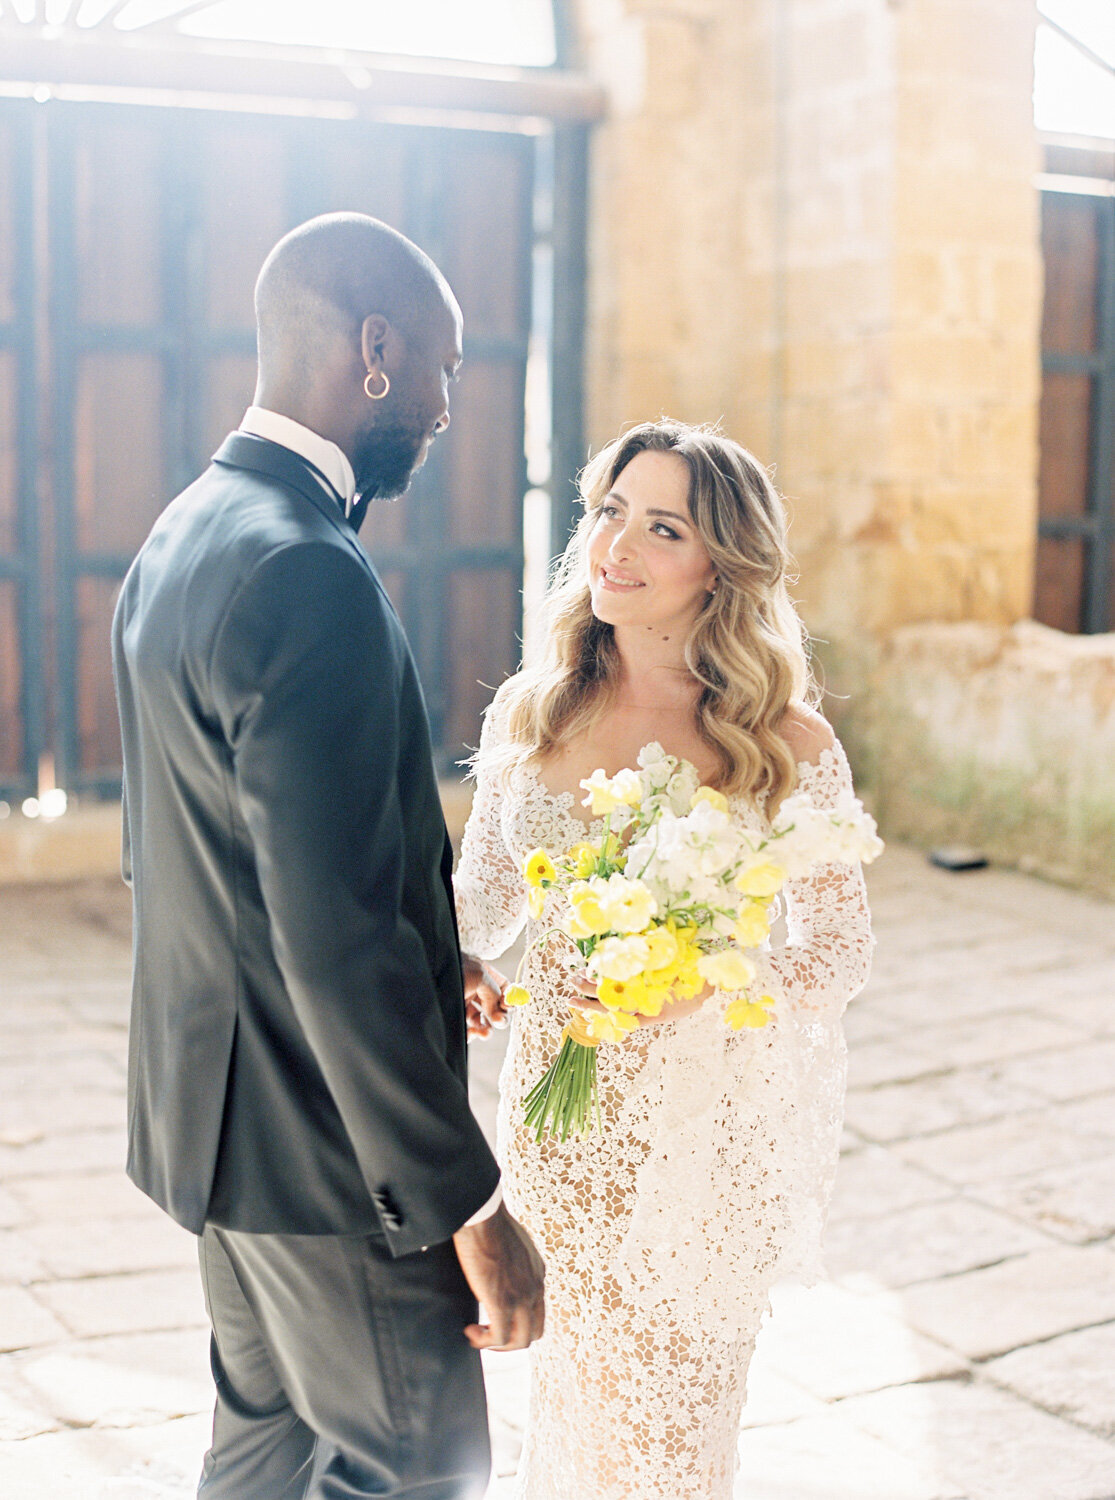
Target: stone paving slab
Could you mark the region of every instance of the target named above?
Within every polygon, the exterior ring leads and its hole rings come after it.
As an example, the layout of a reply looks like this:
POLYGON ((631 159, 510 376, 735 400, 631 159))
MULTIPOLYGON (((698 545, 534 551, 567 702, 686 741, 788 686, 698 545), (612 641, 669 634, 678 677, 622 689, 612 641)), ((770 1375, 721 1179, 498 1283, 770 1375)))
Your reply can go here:
MULTIPOLYGON (((983 1188, 995 1182, 1039 1171, 1070 1170, 1080 1162, 1109 1156, 1115 1146, 1111 1131, 1100 1117, 1082 1115, 1078 1105, 1058 1105, 1016 1114, 990 1122, 898 1143, 894 1149, 903 1160, 947 1178, 959 1187, 983 1188)), ((1115 1129, 1115 1114, 1104 1099, 1111 1122, 1115 1129)))
POLYGON ((963 1490, 935 1471, 932 1453, 927 1460, 901 1453, 892 1443, 867 1432, 832 1409, 791 1423, 746 1430, 740 1440, 740 1468, 736 1491, 741 1500, 861 1500, 968 1500, 963 1490))
POLYGON ((167 1333, 145 1333, 83 1340, 67 1347, 25 1351, 0 1358, 0 1391, 33 1407, 48 1426, 40 1428, 126 1427, 164 1422, 186 1415, 212 1413, 213 1394, 208 1365, 208 1330, 201 1328, 167 1333))
POLYGON ((1041 1250, 982 1269, 906 1289, 902 1299, 911 1324, 929 1336, 978 1360, 1071 1331, 1115 1319, 1115 1253, 1105 1246, 1095 1247, 1063 1247, 1041 1250))
MULTIPOLYGON (((1115 908, 1091 898, 996 870, 954 876, 931 868, 913 851, 895 848, 869 874, 880 947, 873 981, 848 1015, 852 1086, 845 1146, 831 1217, 829 1284, 779 1289, 750 1373, 737 1500, 1112 1500, 1115 1495, 1115 1113, 1110 1072, 1115 1044, 1115 908)), ((190 1500, 208 1435, 211 1388, 193 1239, 156 1212, 122 1177, 129 939, 128 897, 111 881, 78 886, 0 890, 0 1350, 0 1463, 1 1500, 190 1500)), ((488 1500, 510 1500, 530 1385, 526 1356, 486 1356, 495 1461, 488 1500)), ((490 1134, 505 1034, 470 1052, 475 1107, 490 1134)))
POLYGON ((74 1334, 81 1338, 145 1330, 175 1329, 206 1326, 206 1318, 198 1271, 192 1269, 50 1281, 36 1288, 36 1298, 74 1334))
POLYGON ((1004 1081, 998 1068, 981 1067, 937 1070, 894 1083, 881 1080, 874 1088, 850 1087, 846 1105, 848 1121, 861 1136, 884 1144, 906 1138, 924 1136, 1038 1108, 1049 1100, 1030 1085, 1004 1081))
POLYGON ((991 1380, 1008 1388, 1035 1405, 1108 1437, 1115 1437, 1115 1321, 1062 1336, 1036 1345, 1023 1347, 986 1364, 983 1371, 991 1380))
POLYGON ((829 1225, 826 1265, 835 1279, 850 1273, 865 1273, 886 1287, 899 1288, 987 1266, 1050 1245, 1048 1236, 1006 1214, 961 1196, 937 1202, 916 1205, 866 1220, 845 1220, 829 1225))
POLYGON ((1110 1239, 1115 1233, 1115 1158, 1114 1154, 1067 1170, 1043 1171, 987 1184, 981 1190, 988 1201, 1056 1237, 1076 1243, 1110 1239))
POLYGON ((865 1297, 831 1282, 812 1288, 789 1286, 776 1288, 772 1300, 773 1311, 757 1342, 767 1366, 811 1394, 826 1401, 914 1381, 933 1380, 967 1369, 967 1361, 949 1348, 912 1330, 903 1317, 903 1305, 897 1298, 885 1295, 865 1297))
POLYGON ((887 1390, 841 1402, 838 1411, 849 1421, 946 1477, 967 1500, 1108 1500, 1114 1475, 1111 1444, 1006 1392, 972 1381, 945 1380, 887 1390))

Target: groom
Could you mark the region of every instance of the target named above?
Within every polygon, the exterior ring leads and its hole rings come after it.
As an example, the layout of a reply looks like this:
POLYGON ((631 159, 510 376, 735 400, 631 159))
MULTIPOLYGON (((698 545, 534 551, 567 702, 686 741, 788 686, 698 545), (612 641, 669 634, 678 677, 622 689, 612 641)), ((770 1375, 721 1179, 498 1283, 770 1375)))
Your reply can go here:
POLYGON ((125 580, 113 625, 113 652, 124 748, 125 870, 135 893, 134 985, 129 1070, 129 1175, 198 1240, 218 1402, 198 1494, 209 1500, 338 1500, 366 1495, 461 1500, 483 1492, 490 1457, 478 1349, 524 1347, 542 1332, 542 1262, 499 1200, 498 1169, 467 1103, 465 1014, 497 1006, 496 981, 458 951, 450 882, 451 856, 432 766, 425 709, 404 634, 355 531, 370 498, 400 495, 449 418, 447 389, 461 358, 461 312, 437 267, 402 235, 363 215, 315 218, 283 238, 265 261, 256 289, 260 373, 253 405, 202 476, 163 512, 125 580))

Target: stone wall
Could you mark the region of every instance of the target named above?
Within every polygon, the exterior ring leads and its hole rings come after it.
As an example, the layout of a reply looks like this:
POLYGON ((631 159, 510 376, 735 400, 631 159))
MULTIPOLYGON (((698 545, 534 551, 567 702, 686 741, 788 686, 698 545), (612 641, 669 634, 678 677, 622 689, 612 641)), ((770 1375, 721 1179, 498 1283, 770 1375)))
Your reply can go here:
POLYGON ((802 607, 810 626, 824 638, 878 637, 909 621, 979 619, 1010 623, 1030 608, 1035 520, 1041 270, 1031 93, 1034 8, 1014 0, 581 0, 578 9, 586 64, 609 88, 612 114, 595 139, 591 213, 588 432, 597 446, 626 423, 668 413, 689 420, 717 420, 771 464, 792 508, 802 607))
POLYGON ((888 832, 928 843, 948 838, 982 844, 992 856, 1115 892, 1115 743, 1109 709, 1115 665, 1112 642, 1078 640, 1029 626, 1035 541, 1041 297, 1037 142, 1031 112, 1035 7, 1020 0, 577 0, 585 65, 610 89, 611 114, 595 139, 591 203, 588 434, 596 447, 627 423, 668 413, 688 420, 717 420, 772 466, 791 509, 801 605, 860 779, 888 832))
POLYGON ((980 623, 908 626, 895 630, 870 665, 861 661, 863 689, 852 699, 834 705, 838 725, 887 833, 927 846, 956 842, 981 848, 990 858, 1115 898, 1115 635, 1072 637, 1028 620, 1006 627, 980 623))

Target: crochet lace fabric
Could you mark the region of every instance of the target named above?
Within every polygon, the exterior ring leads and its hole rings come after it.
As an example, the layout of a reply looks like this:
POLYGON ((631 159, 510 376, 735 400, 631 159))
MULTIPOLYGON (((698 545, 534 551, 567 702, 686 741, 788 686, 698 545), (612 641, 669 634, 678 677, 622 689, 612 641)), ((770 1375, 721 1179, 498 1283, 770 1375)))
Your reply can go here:
MULTIPOLYGON (((529 924, 525 976, 533 1001, 512 1013, 512 1035, 501 1079, 498 1142, 507 1206, 534 1235, 547 1266, 547 1332, 533 1348, 530 1413, 517 1487, 518 1500, 730 1500, 748 1361, 776 1279, 815 1276, 825 1212, 836 1165, 846 1073, 840 1013, 866 982, 873 942, 859 867, 829 865, 785 889, 786 941, 760 957, 760 983, 776 1000, 775 1018, 765 1029, 731 1032, 721 1018, 728 995, 677 1022, 639 1029, 621 1046, 600 1046, 597 1056, 603 1130, 585 1139, 537 1142, 522 1122, 522 1098, 552 1062, 569 1009, 561 940, 538 943, 555 913, 529 924)), ((562 852, 586 836, 572 794, 550 794, 534 771, 518 767, 503 787, 485 767, 503 732, 498 696, 484 723, 474 802, 455 883, 463 948, 493 958, 514 942, 528 916, 520 860, 534 847, 562 852)), ((851 785, 848 764, 840 746, 799 767, 799 787, 828 807, 851 785)), ((732 815, 761 827, 761 814, 737 801, 732 815)))

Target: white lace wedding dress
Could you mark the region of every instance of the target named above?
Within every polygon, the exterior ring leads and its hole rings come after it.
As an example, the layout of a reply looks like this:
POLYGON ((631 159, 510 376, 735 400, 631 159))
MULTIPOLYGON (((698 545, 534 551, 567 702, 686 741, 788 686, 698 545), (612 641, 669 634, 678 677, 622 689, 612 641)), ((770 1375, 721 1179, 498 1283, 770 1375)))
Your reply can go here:
MULTIPOLYGON (((730 1500, 749 1356, 775 1279, 813 1275, 838 1149, 846 1069, 840 1013, 866 981, 873 941, 860 869, 832 864, 785 889, 787 942, 763 955, 761 980, 777 1003, 773 1022, 762 1030, 729 1031, 716 1003, 676 1022, 639 1030, 621 1046, 601 1046, 597 1052, 603 1131, 582 1140, 537 1142, 523 1124, 522 1099, 554 1059, 568 1012, 567 986, 554 947, 529 947, 525 975, 533 1002, 512 1012, 512 1033, 501 1080, 498 1143, 507 1206, 531 1231, 547 1263, 547 1334, 532 1347, 530 1415, 518 1480, 517 1500, 730 1500)), ((477 787, 455 883, 463 948, 493 958, 513 943, 527 917, 521 859, 537 846, 564 851, 586 836, 574 796, 550 794, 533 770, 518 768, 502 788, 491 772, 491 754, 503 732, 498 696, 485 722, 477 771, 477 787)), ((840 746, 799 769, 799 787, 829 806, 851 782, 840 746)), ((732 813, 755 826, 759 815, 737 802, 732 813)), ((549 924, 546 912, 527 934, 533 940, 549 924)))

